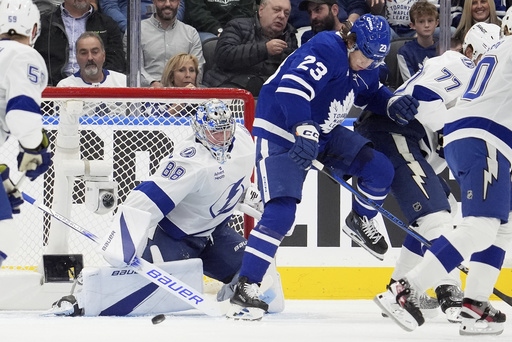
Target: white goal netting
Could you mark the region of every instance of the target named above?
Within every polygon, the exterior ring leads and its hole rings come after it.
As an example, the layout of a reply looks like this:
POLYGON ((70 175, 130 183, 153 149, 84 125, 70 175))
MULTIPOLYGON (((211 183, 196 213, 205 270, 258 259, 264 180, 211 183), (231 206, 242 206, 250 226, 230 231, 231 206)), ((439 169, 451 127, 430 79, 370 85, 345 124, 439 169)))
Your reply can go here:
MULTIPOLYGON (((248 92, 236 89, 130 88, 48 88, 44 91, 42 108, 44 123, 50 139, 50 148, 54 153, 54 163, 47 173, 33 182, 24 181, 22 190, 96 235, 103 236, 113 212, 100 215, 89 210, 85 200, 87 182, 113 182, 117 184, 118 203, 122 203, 131 189, 146 179, 155 171, 160 159, 170 154, 176 142, 192 133, 189 123, 191 115, 198 105, 211 98, 221 98, 229 107, 238 121, 244 123, 250 130, 254 115, 254 99, 248 92)), ((106 264, 96 251, 97 246, 91 241, 43 213, 35 207, 24 203, 21 215, 15 215, 15 221, 19 229, 20 245, 16 252, 8 257, 2 265, 2 269, 35 270, 42 266, 42 254, 83 254, 84 266, 97 266, 106 264)), ((15 182, 20 175, 17 171, 16 158, 18 151, 18 141, 12 136, 0 150, 0 162, 8 164, 11 169, 11 177, 15 182)), ((250 228, 251 220, 240 215, 235 215, 232 226, 241 233, 250 228)))

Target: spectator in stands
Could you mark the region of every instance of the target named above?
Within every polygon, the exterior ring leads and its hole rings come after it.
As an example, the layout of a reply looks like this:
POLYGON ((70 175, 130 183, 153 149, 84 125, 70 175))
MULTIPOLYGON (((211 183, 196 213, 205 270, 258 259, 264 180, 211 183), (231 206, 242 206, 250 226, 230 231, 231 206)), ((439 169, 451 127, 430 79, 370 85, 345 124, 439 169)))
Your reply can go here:
MULTIPOLYGON (((340 22, 338 15, 340 11, 340 8, 336 0, 302 0, 299 5, 299 10, 308 12, 309 18, 309 23, 311 27, 311 30, 305 31, 301 36, 301 46, 317 33, 323 31, 337 31, 341 30, 343 26, 347 25, 347 22, 340 22)), ((348 24, 348 28, 350 29, 351 24, 348 24)))
MULTIPOLYGON (((198 88, 197 78, 199 71, 199 66, 197 58, 193 55, 184 53, 180 53, 180 54, 173 56, 167 63, 162 76, 162 85, 165 87, 173 87, 194 88, 198 88)), ((176 103, 178 104, 166 105, 164 112, 159 108, 160 115, 167 116, 188 116, 195 112, 197 106, 184 103, 176 103)))
MULTIPOLYGON (((119 27, 124 34, 127 29, 127 18, 128 8, 130 3, 129 0, 99 0, 100 4, 101 12, 111 17, 118 23, 119 27)), ((150 17, 154 12, 153 7, 153 0, 141 0, 141 20, 146 19, 150 17)), ((177 15, 178 20, 183 21, 184 19, 185 8, 184 1, 181 0, 177 15)))
MULTIPOLYGON (((321 4, 323 3, 328 4, 332 4, 336 3, 338 7, 338 13, 337 15, 340 22, 350 21, 352 23, 362 15, 370 12, 370 8, 366 0, 330 0, 328 1, 311 1, 321 4)), ((303 0, 291 0, 291 6, 292 6, 289 23, 296 28, 310 26, 310 15, 304 12, 308 8, 306 4, 301 6, 306 6, 304 9, 300 8, 303 0)), ((310 35, 306 42, 315 33, 309 33, 310 35)))
POLYGON ((122 35, 115 21, 111 18, 95 10, 93 6, 89 4, 88 0, 65 0, 62 4, 41 17, 41 35, 34 46, 44 59, 49 70, 48 85, 54 86, 62 79, 79 71, 79 67, 76 57, 76 41, 81 34, 86 31, 98 32, 104 43, 106 53, 105 68, 124 73, 126 69, 125 55, 123 49, 122 35))
POLYGON ((197 77, 199 73, 199 63, 195 55, 185 53, 181 53, 174 56, 167 62, 162 75, 162 83, 163 87, 178 87, 195 88, 198 86, 197 81, 197 77))
POLYGON ((197 30, 193 27, 182 22, 176 18, 178 8, 180 4, 180 0, 152 0, 155 7, 155 13, 150 18, 146 19, 141 22, 141 44, 143 63, 141 73, 142 76, 141 81, 141 86, 162 87, 161 79, 164 68, 168 60, 176 54, 184 52, 196 56, 199 62, 199 70, 198 81, 200 82, 202 78, 202 71, 205 61, 203 55, 201 42, 197 30))
POLYGON ((436 56, 437 41, 434 40, 434 32, 439 23, 439 14, 435 5, 426 1, 418 1, 412 5, 409 14, 411 20, 410 27, 416 31, 416 37, 411 41, 406 43, 399 49, 397 54, 398 64, 403 81, 407 80, 421 68, 425 60, 436 56))
POLYGON ((285 58, 297 48, 296 30, 288 22, 291 6, 289 0, 261 0, 258 12, 254 17, 234 19, 228 23, 221 35, 216 47, 214 59, 215 66, 205 74, 204 85, 212 87, 219 87, 242 88, 250 91, 254 96, 258 96, 261 87, 268 77, 274 73, 285 58))
POLYGON ((60 81, 57 85, 59 87, 126 87, 127 83, 126 75, 112 70, 102 69, 105 62, 106 54, 104 44, 100 36, 96 32, 86 31, 77 39, 76 44, 77 60, 80 70, 74 74, 60 81))
POLYGON ((501 20, 497 16, 495 6, 495 2, 487 0, 467 0, 464 4, 463 10, 460 22, 454 34, 455 38, 461 41, 464 41, 464 38, 467 32, 475 23, 480 22, 485 22, 495 24, 501 26, 501 20))
MULTIPOLYGON (((32 0, 33 3, 37 6, 39 10, 41 15, 51 12, 63 2, 63 0, 32 0)), ((94 10, 98 10, 98 0, 90 0, 88 2, 96 9, 94 10)))
POLYGON ((185 3, 185 22, 198 30, 201 41, 215 37, 219 37, 228 22, 233 19, 240 18, 253 17, 256 6, 255 0, 225 0, 221 1, 215 0, 183 0, 185 3))

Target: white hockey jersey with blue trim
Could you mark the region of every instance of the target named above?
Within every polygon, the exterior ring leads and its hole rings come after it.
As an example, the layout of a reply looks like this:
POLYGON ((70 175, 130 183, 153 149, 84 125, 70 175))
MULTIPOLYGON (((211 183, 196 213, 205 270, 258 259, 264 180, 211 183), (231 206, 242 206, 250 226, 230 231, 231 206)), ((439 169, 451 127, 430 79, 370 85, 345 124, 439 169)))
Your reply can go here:
POLYGON ((40 54, 30 46, 11 40, 0 40, 0 145, 2 145, 11 134, 17 138, 21 145, 27 148, 36 148, 42 142, 42 125, 40 105, 41 101, 41 94, 47 84, 47 69, 44 61, 40 54))
POLYGON ((449 110, 444 129, 444 141, 446 145, 456 140, 473 137, 483 139, 498 149, 512 162, 512 117, 511 113, 512 105, 512 37, 508 36, 490 49, 481 59, 473 73, 465 92, 456 106, 449 110))
POLYGON ((162 160, 157 171, 149 180, 138 185, 125 200, 124 204, 152 213, 150 226, 158 225, 174 238, 179 239, 188 235, 201 236, 207 236, 211 234, 214 228, 231 217, 236 204, 250 183, 255 161, 255 148, 253 140, 249 132, 242 126, 238 124, 229 159, 223 164, 218 163, 204 146, 195 140, 195 135, 191 135, 175 146, 173 154, 168 158, 162 160))

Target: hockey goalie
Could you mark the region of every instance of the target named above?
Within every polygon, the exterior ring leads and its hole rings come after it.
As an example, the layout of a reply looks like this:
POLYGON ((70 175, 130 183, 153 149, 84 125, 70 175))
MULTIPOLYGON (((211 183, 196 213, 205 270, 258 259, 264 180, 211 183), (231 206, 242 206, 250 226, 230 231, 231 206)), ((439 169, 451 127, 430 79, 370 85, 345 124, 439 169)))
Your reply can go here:
MULTIPOLYGON (((244 126, 237 124, 230 111, 221 100, 211 99, 199 106, 190 123, 194 133, 176 145, 172 155, 162 160, 155 174, 132 190, 114 216, 109 231, 100 243, 100 252, 112 267, 87 267, 83 269, 70 295, 64 297, 54 303, 49 314, 75 316, 79 315, 94 316, 98 315, 119 316, 147 315, 188 310, 191 306, 137 274, 128 267, 136 256, 156 264, 177 278, 198 290, 203 290, 203 274, 224 284, 217 294, 217 300, 229 306, 229 299, 233 293, 247 240, 228 225, 234 212, 249 207, 252 214, 260 212, 262 205, 258 190, 250 181, 254 166, 255 150, 253 139, 244 126)), ((284 308, 284 298, 280 278, 275 266, 270 268, 262 284, 261 298, 269 304, 269 312, 281 312, 284 308)))

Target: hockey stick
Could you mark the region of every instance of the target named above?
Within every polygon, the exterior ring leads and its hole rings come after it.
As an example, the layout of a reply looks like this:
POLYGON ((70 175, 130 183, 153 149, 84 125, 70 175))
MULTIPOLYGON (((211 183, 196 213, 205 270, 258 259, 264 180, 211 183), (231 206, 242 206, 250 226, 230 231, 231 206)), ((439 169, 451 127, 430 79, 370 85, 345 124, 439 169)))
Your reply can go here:
MULTIPOLYGON (((188 304, 210 316, 224 316, 225 314, 216 303, 208 299, 200 292, 168 273, 164 270, 141 258, 136 257, 129 267, 153 283, 164 289, 188 304)), ((99 244, 99 237, 65 217, 59 214, 30 196, 23 192, 22 195, 25 200, 69 227, 93 241, 99 244)))
MULTIPOLYGON (((348 190, 362 201, 375 209, 386 218, 405 231, 428 248, 430 248, 432 244, 431 242, 408 226, 395 216, 371 199, 366 197, 358 192, 342 179, 334 174, 320 162, 316 160, 313 160, 313 167, 327 176, 332 180, 348 190)), ((493 287, 493 293, 499 298, 512 307, 512 297, 505 294, 493 287)), ((456 267, 464 273, 468 274, 469 269, 461 264, 456 267)))

